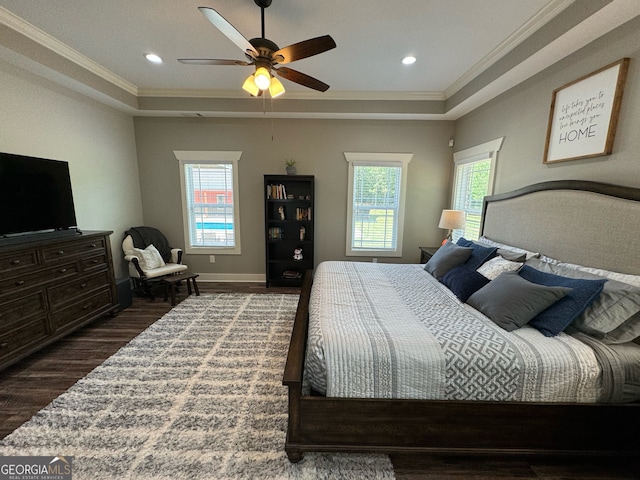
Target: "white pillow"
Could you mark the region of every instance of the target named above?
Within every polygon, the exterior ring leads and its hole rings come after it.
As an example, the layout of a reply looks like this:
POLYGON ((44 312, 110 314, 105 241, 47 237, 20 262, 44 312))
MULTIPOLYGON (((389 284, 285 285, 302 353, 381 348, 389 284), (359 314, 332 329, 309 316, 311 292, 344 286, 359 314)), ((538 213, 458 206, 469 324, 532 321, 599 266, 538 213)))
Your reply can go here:
POLYGON ((145 249, 133 248, 134 255, 138 257, 140 266, 144 271, 153 269, 161 267, 166 265, 162 257, 159 252, 153 244, 149 244, 145 249))
POLYGON ((519 270, 522 267, 523 263, 510 261, 498 256, 486 262, 477 269, 476 271, 492 281, 503 272, 510 272, 519 270))
POLYGON ((511 251, 517 253, 525 253, 527 259, 540 257, 540 253, 528 251, 524 249, 510 245, 503 244, 492 240, 486 237, 482 236, 478 239, 478 243, 479 243, 485 246, 501 248, 502 249, 511 251))

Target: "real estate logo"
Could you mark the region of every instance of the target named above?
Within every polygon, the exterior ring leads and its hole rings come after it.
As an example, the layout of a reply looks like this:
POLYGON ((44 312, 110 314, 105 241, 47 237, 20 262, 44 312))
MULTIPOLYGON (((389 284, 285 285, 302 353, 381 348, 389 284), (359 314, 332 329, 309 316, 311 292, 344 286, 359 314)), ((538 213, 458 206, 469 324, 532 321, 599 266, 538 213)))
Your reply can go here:
POLYGON ((72 465, 73 457, 52 456, 0 456, 0 480, 72 480, 72 465))

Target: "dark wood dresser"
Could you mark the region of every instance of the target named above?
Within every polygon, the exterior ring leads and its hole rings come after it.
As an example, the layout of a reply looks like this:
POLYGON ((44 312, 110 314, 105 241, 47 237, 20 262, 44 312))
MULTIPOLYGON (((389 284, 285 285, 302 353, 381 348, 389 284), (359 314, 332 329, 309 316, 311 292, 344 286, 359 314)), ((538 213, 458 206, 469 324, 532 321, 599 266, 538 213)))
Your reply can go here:
POLYGON ((29 241, 27 237, 23 243, 0 247, 0 370, 68 334, 74 330, 106 314, 115 315, 118 309, 114 272, 108 231, 96 231, 53 239, 29 241))

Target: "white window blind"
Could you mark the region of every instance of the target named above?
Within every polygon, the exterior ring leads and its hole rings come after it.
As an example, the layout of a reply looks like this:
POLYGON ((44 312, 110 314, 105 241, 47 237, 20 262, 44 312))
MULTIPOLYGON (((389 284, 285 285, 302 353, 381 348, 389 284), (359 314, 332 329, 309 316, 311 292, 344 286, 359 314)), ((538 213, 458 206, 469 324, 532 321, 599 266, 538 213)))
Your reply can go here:
POLYGON ((233 166, 229 164, 196 164, 184 163, 185 172, 187 201, 187 206, 189 213, 189 244, 193 246, 235 247, 235 224, 233 212, 233 166))
POLYGON ((352 240, 352 249, 396 251, 397 246, 397 229, 399 209, 400 193, 401 167, 358 165, 354 165, 352 240))
POLYGON ((401 256, 406 176, 406 167, 412 156, 411 154, 367 154, 345 153, 345 157, 350 164, 349 171, 349 196, 346 255, 358 256, 401 256))
POLYGON ((455 189, 455 196, 453 202, 453 209, 465 211, 465 228, 453 231, 453 239, 457 240, 461 235, 468 239, 478 239, 479 237, 483 200, 488 193, 491 168, 491 158, 486 159, 467 163, 456 167, 455 189))
POLYGON ((456 210, 463 210, 465 214, 465 228, 452 231, 454 241, 463 236, 468 239, 475 240, 479 238, 482 215, 483 198, 493 193, 493 182, 497 153, 501 147, 504 137, 492 141, 454 154, 455 169, 453 191, 452 208, 456 210))
POLYGON ((187 253, 240 253, 239 222, 239 211, 237 199, 237 159, 231 159, 236 152, 175 152, 180 161, 183 196, 183 205, 186 247, 187 253), (203 160, 203 158, 212 158, 212 160, 203 160))

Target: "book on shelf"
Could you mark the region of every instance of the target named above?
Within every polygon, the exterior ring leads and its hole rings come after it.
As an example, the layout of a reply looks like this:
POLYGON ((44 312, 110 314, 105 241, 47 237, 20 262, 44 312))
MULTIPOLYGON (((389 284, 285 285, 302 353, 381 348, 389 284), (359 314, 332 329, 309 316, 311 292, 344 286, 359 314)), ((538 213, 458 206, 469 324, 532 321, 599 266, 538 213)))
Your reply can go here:
POLYGON ((287 199, 286 187, 282 184, 270 184, 266 186, 266 191, 267 199, 287 199))
POLYGON ((300 208, 296 208, 296 220, 301 221, 311 221, 311 207, 298 207, 300 208))
POLYGON ((299 271, 289 270, 282 272, 282 277, 286 279, 299 279, 302 277, 302 273, 299 271))
POLYGON ((283 227, 269 227, 268 232, 268 236, 269 240, 280 240, 284 238, 284 232, 282 228, 283 227))

